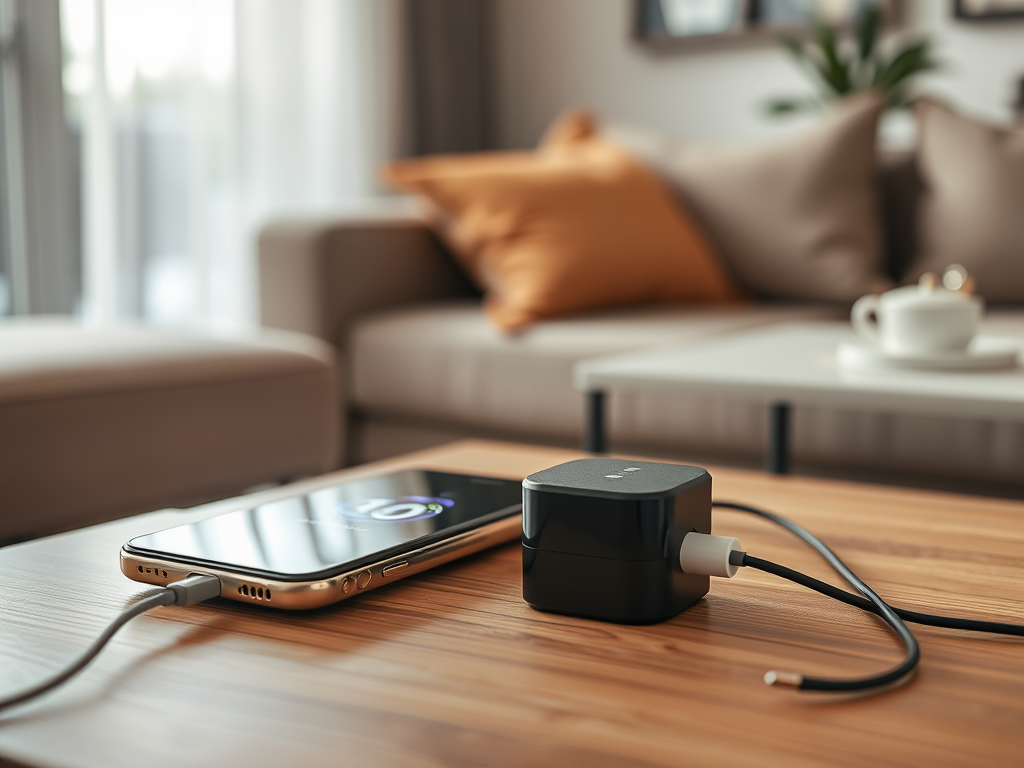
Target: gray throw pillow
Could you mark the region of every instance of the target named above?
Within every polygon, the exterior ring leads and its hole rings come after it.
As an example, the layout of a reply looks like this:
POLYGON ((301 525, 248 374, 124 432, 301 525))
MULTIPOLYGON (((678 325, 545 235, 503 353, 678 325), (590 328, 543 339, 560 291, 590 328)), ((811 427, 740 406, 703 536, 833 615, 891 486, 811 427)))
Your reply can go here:
POLYGON ((919 99, 914 104, 919 133, 918 166, 923 186, 918 212, 917 235, 917 256, 908 273, 913 280, 926 271, 941 273, 951 262, 963 265, 974 279, 977 292, 990 302, 1024 302, 1024 130, 995 127, 963 116, 946 106, 931 100, 919 99))
POLYGON ((884 104, 881 96, 872 92, 851 96, 840 102, 814 126, 779 142, 755 145, 710 145, 666 137, 630 127, 612 124, 602 125, 601 132, 647 164, 662 177, 703 228, 738 285, 753 295, 772 298, 851 302, 865 294, 886 291, 892 283, 883 273, 883 241, 876 153, 876 128, 884 104))

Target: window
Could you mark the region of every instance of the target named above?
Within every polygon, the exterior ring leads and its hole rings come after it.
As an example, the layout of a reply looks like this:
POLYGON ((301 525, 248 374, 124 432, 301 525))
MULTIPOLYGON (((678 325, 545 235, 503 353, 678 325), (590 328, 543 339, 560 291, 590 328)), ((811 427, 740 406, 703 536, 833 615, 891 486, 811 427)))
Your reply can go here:
POLYGON ((237 261, 240 246, 234 145, 234 2, 228 0, 66 0, 61 4, 64 53, 63 83, 67 99, 68 120, 81 159, 82 179, 78 201, 82 214, 81 248, 87 265, 85 315, 102 319, 133 317, 167 325, 212 320, 236 310, 243 284, 223 285, 219 282, 237 261))

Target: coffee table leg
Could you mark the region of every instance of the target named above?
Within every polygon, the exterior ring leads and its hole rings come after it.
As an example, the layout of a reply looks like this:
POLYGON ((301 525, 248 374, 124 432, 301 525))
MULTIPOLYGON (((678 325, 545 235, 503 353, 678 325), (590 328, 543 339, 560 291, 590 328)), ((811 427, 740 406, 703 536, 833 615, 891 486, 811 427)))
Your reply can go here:
POLYGON ((593 453, 605 453, 605 427, 604 423, 605 413, 605 392, 600 390, 587 392, 586 399, 586 427, 583 450, 593 453))
POLYGON ((787 403, 780 402, 771 404, 770 409, 769 440, 766 458, 766 468, 769 473, 778 474, 789 474, 789 438, 791 405, 787 403))

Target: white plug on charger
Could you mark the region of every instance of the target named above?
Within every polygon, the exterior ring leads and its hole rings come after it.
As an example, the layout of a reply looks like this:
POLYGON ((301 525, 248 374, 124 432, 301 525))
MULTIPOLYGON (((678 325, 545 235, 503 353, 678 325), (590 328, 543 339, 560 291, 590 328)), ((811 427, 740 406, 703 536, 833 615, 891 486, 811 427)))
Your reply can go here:
POLYGON ((732 552, 742 552, 740 543, 737 538, 691 532, 684 537, 679 553, 680 568, 684 573, 732 578, 738 572, 738 566, 731 561, 732 552))

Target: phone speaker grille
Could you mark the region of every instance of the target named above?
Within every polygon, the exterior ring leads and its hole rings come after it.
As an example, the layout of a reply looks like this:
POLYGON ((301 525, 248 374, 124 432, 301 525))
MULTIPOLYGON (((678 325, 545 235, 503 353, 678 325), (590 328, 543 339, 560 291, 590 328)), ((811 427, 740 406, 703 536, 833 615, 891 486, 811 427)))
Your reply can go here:
POLYGON ((243 596, 259 601, 270 602, 272 597, 270 588, 265 588, 254 585, 242 584, 238 589, 238 593, 243 596))

